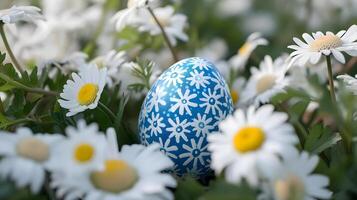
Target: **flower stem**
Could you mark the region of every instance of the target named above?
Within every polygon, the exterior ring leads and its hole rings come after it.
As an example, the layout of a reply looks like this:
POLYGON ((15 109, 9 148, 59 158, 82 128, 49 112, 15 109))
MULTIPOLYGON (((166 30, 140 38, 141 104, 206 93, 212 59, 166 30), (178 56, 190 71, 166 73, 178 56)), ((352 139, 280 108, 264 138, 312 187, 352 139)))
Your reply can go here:
POLYGON ((169 48, 175 62, 177 62, 179 60, 174 48, 169 39, 167 34, 162 25, 154 13, 152 9, 148 6, 147 7, 147 8, 149 12, 159 27, 161 31, 165 41, 168 47, 169 48))
POLYGON ((17 70, 22 74, 23 72, 23 70, 20 65, 13 53, 9 45, 4 29, 4 23, 0 22, 0 32, 2 39, 4 43, 4 45, 13 63, 17 70))
POLYGON ((57 96, 58 94, 57 92, 49 91, 39 88, 32 88, 25 85, 12 79, 6 75, 2 73, 0 73, 0 79, 1 79, 14 86, 27 91, 33 93, 43 94, 46 95, 57 96))
POLYGON ((98 104, 99 108, 109 116, 112 120, 112 122, 116 122, 115 121, 116 116, 115 115, 106 105, 99 101, 98 104))
POLYGON ((336 103, 336 98, 334 85, 332 72, 331 57, 329 54, 327 57, 326 55, 326 60, 328 72, 329 80, 329 85, 330 89, 329 89, 332 102, 334 105, 334 106, 338 105, 336 103))

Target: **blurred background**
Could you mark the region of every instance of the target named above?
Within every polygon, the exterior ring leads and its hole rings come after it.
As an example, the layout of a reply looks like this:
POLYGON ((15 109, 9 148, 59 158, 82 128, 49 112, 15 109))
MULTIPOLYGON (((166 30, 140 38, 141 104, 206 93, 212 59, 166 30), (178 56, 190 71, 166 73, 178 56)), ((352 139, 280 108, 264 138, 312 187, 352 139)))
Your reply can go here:
MULTIPOLYGON (((337 32, 357 23, 357 0, 170 0, 163 0, 160 6, 171 5, 175 8, 175 12, 183 14, 187 17, 185 32, 189 38, 186 42, 179 41, 176 48, 180 58, 192 56, 202 56, 218 64, 225 65, 232 56, 236 55, 250 34, 254 32, 259 32, 269 41, 269 45, 260 47, 252 54, 246 66, 257 66, 265 55, 270 55, 275 58, 285 52, 289 53, 287 46, 293 43, 292 37, 300 37, 303 32, 328 31, 337 32)), ((45 63, 55 61, 63 63, 77 56, 85 56, 89 60, 106 53, 113 49, 120 51, 126 51, 131 60, 139 57, 154 61, 159 69, 163 70, 169 67, 173 61, 161 35, 153 36, 129 26, 119 32, 115 31, 114 25, 110 20, 115 13, 127 6, 127 0, 0 0, 0 9, 5 9, 15 5, 33 5, 41 8, 46 21, 37 24, 9 25, 6 30, 9 36, 10 42, 15 54, 21 62, 27 65, 30 71, 33 66, 42 67, 45 63)), ((44 195, 30 196, 30 192, 25 189, 17 191, 13 185, 0 182, 0 199, 47 199, 44 195)), ((135 130, 137 117, 143 96, 139 94, 132 97, 138 101, 129 103, 126 116, 131 116, 128 121, 135 130)), ((2 42, 0 42, 0 51, 5 52, 2 42)))

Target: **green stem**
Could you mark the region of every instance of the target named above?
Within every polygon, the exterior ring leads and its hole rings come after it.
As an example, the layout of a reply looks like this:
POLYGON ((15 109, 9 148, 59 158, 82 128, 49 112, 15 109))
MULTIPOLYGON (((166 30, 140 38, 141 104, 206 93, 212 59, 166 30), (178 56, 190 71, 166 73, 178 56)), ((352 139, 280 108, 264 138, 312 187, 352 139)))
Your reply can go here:
POLYGON ((4 45, 13 63, 17 70, 22 74, 23 72, 23 70, 20 65, 13 53, 8 42, 4 29, 4 23, 2 22, 0 22, 0 32, 2 39, 4 43, 4 45))
POLYGON ((329 85, 330 89, 329 89, 332 102, 335 105, 333 106, 337 106, 336 102, 336 98, 334 84, 333 80, 332 67, 331 60, 331 56, 329 55, 330 56, 326 56, 327 69, 328 69, 329 85))
POLYGON ((105 105, 101 102, 99 100, 98 104, 99 108, 109 116, 112 120, 112 122, 115 122, 115 118, 116 118, 115 114, 105 105))
POLYGON ((174 48, 169 39, 166 32, 163 27, 162 25, 154 13, 152 9, 148 6, 147 7, 147 8, 149 12, 159 27, 161 31, 165 41, 172 55, 175 62, 177 62, 179 60, 174 48))
POLYGON ((41 94, 48 95, 57 96, 58 94, 58 93, 50 91, 47 91, 40 88, 32 88, 25 85, 12 79, 6 75, 2 73, 0 73, 0 79, 2 79, 12 85, 21 89, 28 91, 28 92, 41 94))

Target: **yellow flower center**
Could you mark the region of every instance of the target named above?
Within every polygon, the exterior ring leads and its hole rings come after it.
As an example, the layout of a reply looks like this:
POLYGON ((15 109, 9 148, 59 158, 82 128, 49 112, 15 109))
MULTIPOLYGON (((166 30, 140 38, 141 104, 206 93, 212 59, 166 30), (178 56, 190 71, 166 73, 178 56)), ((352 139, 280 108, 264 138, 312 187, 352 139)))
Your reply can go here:
POLYGON ((95 99, 97 95, 98 90, 98 86, 96 84, 88 83, 84 85, 80 88, 80 89, 77 96, 77 99, 80 105, 88 105, 94 102, 95 99))
POLYGON ((287 178, 288 179, 276 181, 275 185, 274 186, 275 192, 275 196, 276 196, 278 200, 303 200, 305 195, 305 188, 303 182, 297 176, 293 175, 292 175, 287 178))
POLYGON ((254 151, 260 148, 265 140, 265 136, 264 132, 261 128, 255 127, 244 127, 237 132, 234 137, 233 142, 235 149, 241 153, 246 153, 252 151, 254 151))
POLYGON ((91 160, 93 157, 95 153, 95 149, 94 148, 91 144, 85 143, 81 143, 75 148, 74 153, 74 159, 80 163, 85 163, 91 160))
POLYGON ((34 137, 31 137, 27 138, 20 140, 16 146, 16 150, 17 154, 23 157, 34 160, 35 161, 42 162, 48 159, 49 155, 49 148, 47 144, 38 139, 34 137))
POLYGON ((230 91, 233 103, 236 104, 237 103, 239 99, 239 95, 237 91, 233 90, 230 91))
POLYGON ((137 182, 138 176, 136 170, 126 162, 122 160, 107 160, 105 163, 105 169, 102 171, 96 171, 91 173, 91 180, 94 186, 99 189, 109 192, 116 193, 126 190, 132 187, 137 182))
POLYGON ((268 74, 266 75, 262 75, 264 76, 260 77, 256 84, 256 90, 258 94, 259 92, 259 94, 264 92, 269 89, 271 89, 274 85, 276 80, 276 76, 272 74, 268 74))
POLYGON ((327 50, 339 47, 342 45, 342 41, 340 38, 340 37, 333 35, 326 35, 317 39, 310 44, 310 50, 312 51, 316 51, 327 50))
POLYGON ((243 55, 248 55, 250 52, 252 48, 252 46, 249 42, 245 42, 242 47, 240 47, 239 51, 238 49, 238 54, 243 55))

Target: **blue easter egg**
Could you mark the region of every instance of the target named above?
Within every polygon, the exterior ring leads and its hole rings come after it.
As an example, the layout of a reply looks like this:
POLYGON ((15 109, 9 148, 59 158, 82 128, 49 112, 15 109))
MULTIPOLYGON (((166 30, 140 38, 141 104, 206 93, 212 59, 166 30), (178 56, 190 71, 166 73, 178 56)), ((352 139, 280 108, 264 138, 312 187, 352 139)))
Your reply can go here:
POLYGON ((203 178, 211 172, 210 167, 210 153, 208 149, 207 135, 218 131, 218 123, 234 110, 230 93, 224 79, 212 63, 202 58, 195 57, 182 60, 174 64, 163 73, 154 84, 148 93, 142 106, 139 118, 139 129, 141 141, 145 145, 156 143, 161 144, 161 149, 175 164, 173 171, 176 175, 181 176, 185 174, 190 174, 197 178, 203 178))

